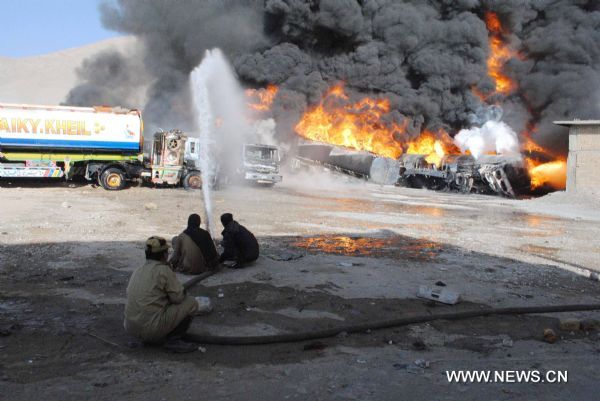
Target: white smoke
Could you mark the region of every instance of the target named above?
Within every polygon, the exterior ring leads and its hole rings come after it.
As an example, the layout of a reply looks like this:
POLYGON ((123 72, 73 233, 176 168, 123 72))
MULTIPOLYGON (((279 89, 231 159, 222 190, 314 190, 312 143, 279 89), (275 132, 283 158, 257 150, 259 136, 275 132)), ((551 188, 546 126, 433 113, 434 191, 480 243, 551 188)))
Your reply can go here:
POLYGON ((454 141, 459 148, 464 152, 469 151, 477 159, 482 155, 489 152, 493 152, 504 155, 520 155, 519 143, 517 135, 505 122, 490 120, 481 126, 468 129, 463 129, 454 137, 454 141))
POLYGON ((276 124, 274 118, 270 118, 262 120, 257 120, 253 125, 253 141, 260 144, 271 145, 279 146, 279 142, 275 139, 276 128, 276 124))
POLYGON ((193 96, 197 135, 200 140, 200 164, 202 172, 204 204, 208 229, 214 236, 211 189, 210 184, 214 177, 219 174, 232 174, 241 158, 244 136, 251 132, 251 128, 248 122, 245 96, 229 63, 219 49, 207 50, 201 64, 191 72, 191 91, 193 96))
POLYGON ((280 150, 285 153, 289 152, 291 148, 292 143, 291 145, 290 141, 284 142, 278 140, 277 133, 277 124, 273 118, 266 118, 268 119, 256 120, 253 124, 253 132, 252 141, 258 144, 278 146, 280 150))

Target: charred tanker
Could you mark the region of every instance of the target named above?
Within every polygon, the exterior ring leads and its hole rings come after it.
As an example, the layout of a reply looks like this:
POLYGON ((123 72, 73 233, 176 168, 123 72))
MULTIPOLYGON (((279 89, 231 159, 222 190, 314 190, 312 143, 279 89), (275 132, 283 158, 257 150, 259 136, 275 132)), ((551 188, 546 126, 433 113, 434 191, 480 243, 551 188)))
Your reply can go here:
POLYGON ((355 151, 320 143, 306 143, 298 146, 297 155, 293 162, 293 167, 300 168, 304 166, 321 166, 328 169, 366 179, 375 183, 436 190, 447 190, 465 193, 495 194, 513 198, 525 195, 530 192, 530 179, 527 169, 520 157, 510 156, 485 155, 476 159, 470 155, 445 155, 439 165, 428 163, 426 155, 414 154, 403 154, 398 160, 376 156, 367 152, 355 151))

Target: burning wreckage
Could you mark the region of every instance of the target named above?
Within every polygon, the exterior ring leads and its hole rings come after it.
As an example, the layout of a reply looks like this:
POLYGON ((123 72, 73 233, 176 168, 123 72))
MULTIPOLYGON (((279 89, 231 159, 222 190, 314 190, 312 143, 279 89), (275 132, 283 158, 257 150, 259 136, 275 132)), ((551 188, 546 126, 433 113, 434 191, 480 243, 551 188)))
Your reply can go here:
POLYGON ((397 159, 378 156, 369 152, 352 150, 327 144, 315 143, 303 143, 298 146, 297 155, 292 162, 292 168, 296 170, 313 166, 324 168, 366 179, 379 184, 438 190, 458 191, 464 193, 495 194, 513 198, 531 193, 529 172, 520 156, 483 155, 477 159, 470 155, 444 155, 439 165, 427 162, 427 156, 419 154, 403 154, 397 159))

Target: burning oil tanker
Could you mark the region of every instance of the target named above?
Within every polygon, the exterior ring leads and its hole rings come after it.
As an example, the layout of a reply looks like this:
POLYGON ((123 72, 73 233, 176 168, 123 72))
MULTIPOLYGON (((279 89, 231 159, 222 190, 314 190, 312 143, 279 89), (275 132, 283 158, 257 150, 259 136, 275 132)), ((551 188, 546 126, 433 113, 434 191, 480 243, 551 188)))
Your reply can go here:
MULTIPOLYGON (((348 174, 369 178, 381 183, 436 189, 449 189, 463 192, 492 193, 513 197, 564 189, 566 180, 566 156, 557 155, 537 144, 532 137, 537 128, 532 125, 518 135, 500 120, 501 115, 487 114, 490 120, 473 129, 459 130, 453 137, 443 129, 432 130, 415 127, 414 121, 404 117, 400 122, 394 115, 390 101, 384 96, 364 96, 353 99, 346 93, 343 83, 338 83, 327 90, 319 103, 309 108, 300 118, 293 131, 305 140, 297 149, 297 161, 301 163, 318 163, 348 174)), ((518 91, 518 84, 503 71, 504 66, 512 57, 521 57, 504 39, 505 30, 496 14, 488 11, 485 15, 486 26, 489 31, 489 55, 487 59, 487 73, 494 85, 486 94, 472 87, 473 94, 490 110, 501 110, 502 99, 518 91)), ((258 101, 251 106, 257 111, 268 111, 277 95, 278 87, 270 84, 265 90, 250 90, 247 94, 258 101)))
MULTIPOLYGON (((324 143, 337 148, 369 153, 357 159, 392 160, 405 172, 428 172, 427 186, 439 186, 429 181, 452 181, 451 187, 467 188, 457 172, 470 172, 475 190, 492 184, 478 185, 479 178, 504 176, 490 166, 502 165, 513 191, 550 191, 564 188, 567 130, 553 125, 552 120, 597 118, 600 89, 600 8, 596 1, 555 0, 551 6, 535 0, 433 2, 425 0, 266 0, 262 1, 228 0, 209 2, 200 8, 194 0, 169 1, 165 8, 165 0, 132 0, 108 2, 102 6, 103 22, 108 28, 137 35, 142 55, 103 54, 85 62, 80 71, 81 84, 70 92, 65 103, 76 105, 115 104, 114 93, 123 93, 117 103, 133 107, 125 95, 140 86, 139 76, 151 77, 145 112, 147 127, 177 126, 185 130, 194 130, 189 93, 189 73, 200 61, 207 48, 220 47, 230 59, 241 82, 258 98, 255 112, 277 121, 277 142, 290 145, 299 139, 324 143), (131 61, 143 59, 142 67, 131 61)), ((419 185, 421 179, 409 178, 409 185, 419 185)))

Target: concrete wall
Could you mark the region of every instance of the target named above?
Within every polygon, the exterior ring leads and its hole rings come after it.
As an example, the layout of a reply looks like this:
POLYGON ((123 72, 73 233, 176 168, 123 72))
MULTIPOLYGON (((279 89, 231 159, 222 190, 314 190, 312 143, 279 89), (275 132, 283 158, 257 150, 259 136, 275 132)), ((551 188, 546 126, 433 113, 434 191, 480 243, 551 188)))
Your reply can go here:
POLYGON ((569 140, 569 151, 567 165, 567 192, 574 193, 588 193, 593 192, 600 193, 600 125, 574 125, 570 127, 569 140))

